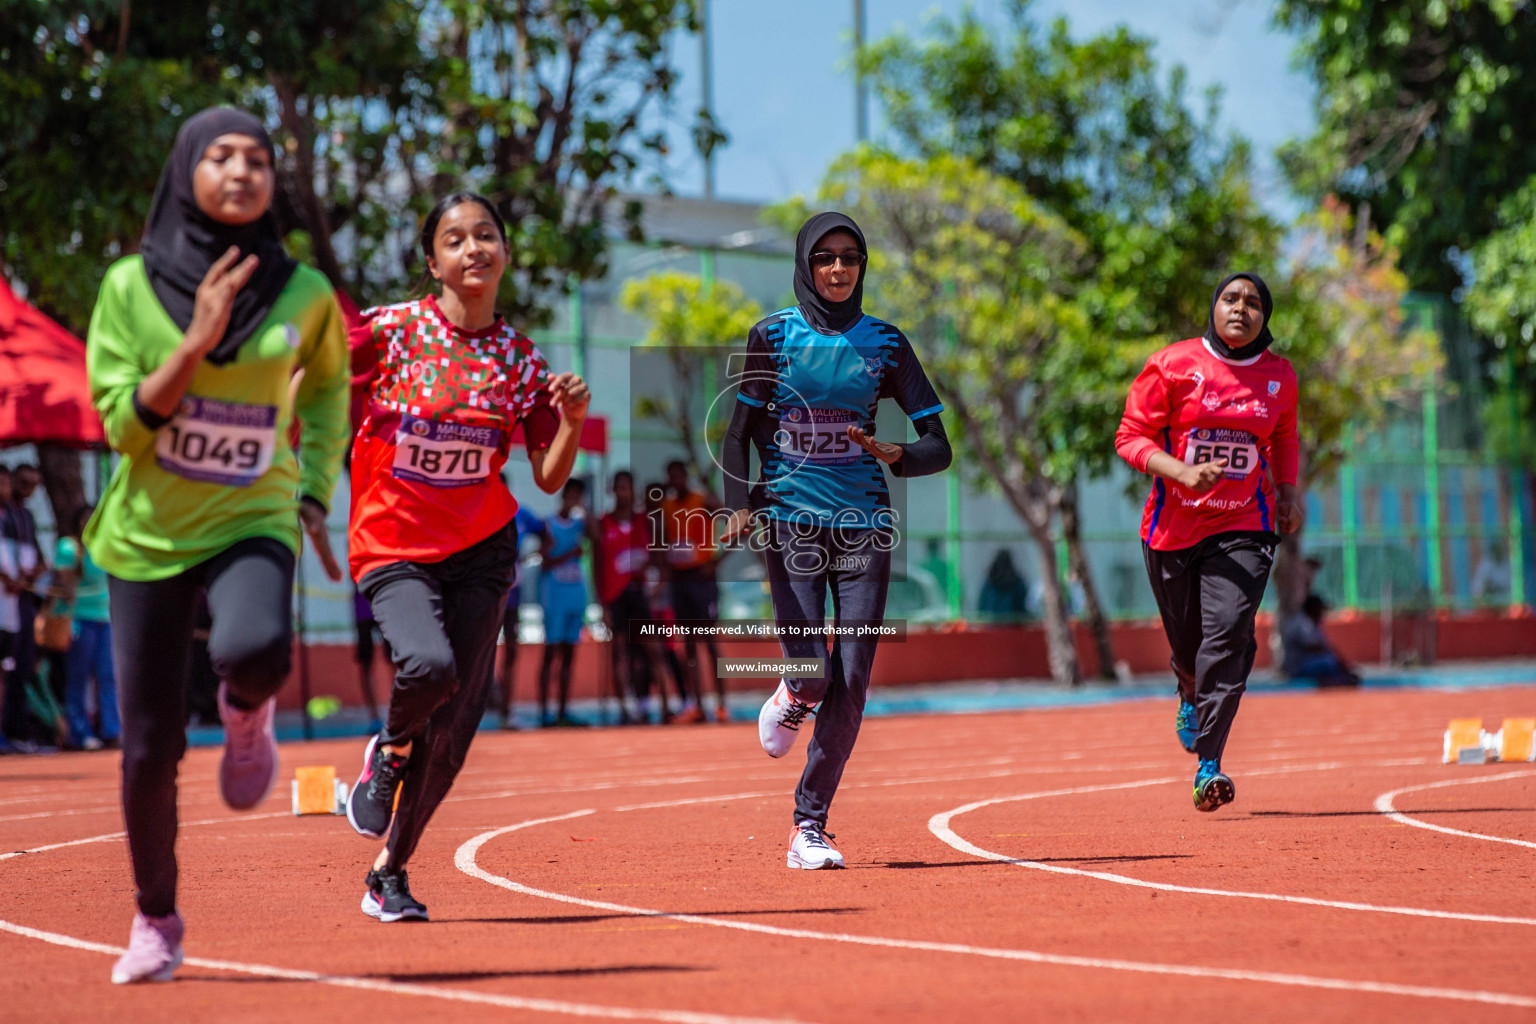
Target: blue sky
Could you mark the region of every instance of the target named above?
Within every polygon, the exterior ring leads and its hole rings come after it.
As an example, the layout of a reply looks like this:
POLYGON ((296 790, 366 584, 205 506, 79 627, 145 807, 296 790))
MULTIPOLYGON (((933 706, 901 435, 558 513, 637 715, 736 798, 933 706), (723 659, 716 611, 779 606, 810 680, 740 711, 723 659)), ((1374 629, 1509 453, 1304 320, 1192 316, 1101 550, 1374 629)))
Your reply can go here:
MULTIPOLYGON (((853 78, 845 67, 851 39, 851 0, 710 0, 716 114, 731 136, 730 144, 716 155, 716 194, 725 199, 772 200, 813 190, 831 159, 854 143, 853 78)), ((1281 141, 1309 133, 1313 124, 1310 80, 1289 68, 1294 39, 1270 26, 1270 0, 1035 0, 1034 17, 1043 22, 1066 15, 1074 36, 1086 37, 1122 23, 1155 41, 1160 67, 1182 63, 1189 73, 1190 95, 1194 103, 1207 85, 1223 88, 1222 120, 1255 143, 1262 197, 1274 212, 1290 212, 1291 205, 1269 155, 1281 141)), ((672 185, 679 194, 697 195, 702 190, 702 169, 684 129, 699 101, 699 46, 695 36, 678 38, 675 54, 682 76, 676 103, 673 157, 669 163, 672 185)), ((956 14, 967 5, 960 0, 865 0, 868 37, 874 39, 900 27, 917 36, 933 13, 956 14)), ((970 0, 982 19, 1003 25, 1006 7, 1004 0, 970 0)), ((880 110, 871 102, 871 130, 877 140, 882 129, 880 110)))

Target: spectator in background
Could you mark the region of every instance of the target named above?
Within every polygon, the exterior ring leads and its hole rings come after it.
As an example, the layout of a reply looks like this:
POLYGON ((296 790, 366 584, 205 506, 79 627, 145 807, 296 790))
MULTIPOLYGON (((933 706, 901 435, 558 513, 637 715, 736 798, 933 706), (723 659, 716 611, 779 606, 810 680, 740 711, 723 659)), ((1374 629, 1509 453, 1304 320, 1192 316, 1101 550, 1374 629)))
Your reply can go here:
POLYGON ((562 488, 560 510, 544 523, 540 585, 544 619, 544 653, 539 675, 539 717, 542 726, 572 726, 582 724, 568 716, 568 705, 575 646, 579 642, 587 603, 587 594, 580 561, 586 532, 585 483, 580 479, 569 479, 562 488), (559 660, 557 716, 550 720, 547 710, 550 676, 559 660))
POLYGON ((1495 539, 1488 542, 1487 548, 1480 552, 1479 559, 1471 579, 1470 588, 1472 598, 1479 602, 1495 602, 1509 597, 1512 583, 1512 575, 1506 544, 1501 540, 1495 539))
POLYGON ((26 504, 39 485, 40 477, 36 467, 23 463, 12 471, 11 499, 0 523, 0 533, 11 542, 17 564, 16 591, 19 625, 12 642, 10 656, 15 663, 9 675, 0 729, 24 750, 35 750, 43 731, 27 712, 26 690, 35 683, 37 650, 32 627, 41 605, 35 587, 48 568, 38 541, 36 521, 26 504))
POLYGON ((0 690, 0 706, 4 709, 3 718, 4 728, 0 732, 0 753, 14 752, 8 738, 17 715, 25 715, 25 697, 19 682, 13 680, 14 672, 13 650, 20 630, 19 602, 18 597, 22 584, 15 546, 8 528, 13 482, 9 468, 0 464, 0 690))
MULTIPOLYGON (((679 459, 668 463, 666 492, 662 502, 667 567, 670 574, 672 607, 678 623, 695 627, 713 627, 718 620, 718 584, 716 572, 716 547, 713 537, 712 513, 724 507, 709 490, 692 491, 686 464, 679 459)), ((680 722, 701 722, 706 719, 702 702, 703 670, 697 651, 699 641, 691 635, 684 638, 686 664, 692 698, 674 720, 680 722)), ((712 635, 703 638, 717 695, 716 721, 729 721, 723 682, 716 669, 719 654, 717 642, 712 635)))
MULTIPOLYGON (((645 499, 645 512, 648 522, 648 542, 652 559, 646 573, 644 589, 653 620, 660 625, 676 625, 677 618, 672 601, 672 594, 666 570, 666 528, 665 511, 666 485, 658 480, 645 485, 642 491, 645 499)), ((679 714, 687 708, 698 708, 698 694, 689 690, 689 678, 680 658, 682 644, 673 637, 665 637, 658 641, 671 668, 678 696, 679 714)), ((667 725, 678 720, 678 715, 668 713, 663 692, 662 707, 662 722, 667 725)), ((703 716, 697 715, 686 720, 697 721, 703 716)))
POLYGON ((649 521, 646 513, 635 509, 633 475, 624 469, 614 473, 611 489, 614 501, 613 511, 603 515, 590 530, 594 551, 594 581, 611 635, 610 653, 616 689, 632 693, 636 708, 634 721, 644 725, 650 721, 651 693, 654 682, 660 697, 662 721, 668 719, 665 687, 656 661, 665 660, 681 686, 682 666, 671 649, 657 641, 633 638, 632 623, 648 624, 654 621, 645 586, 645 575, 649 565, 649 521))
MULTIPOLYGON (((545 523, 524 506, 519 506, 514 518, 519 554, 518 567, 504 607, 502 630, 503 659, 500 667, 499 685, 492 690, 492 700, 500 716, 502 729, 515 729, 514 709, 515 669, 519 645, 520 611, 522 600, 521 582, 522 568, 521 554, 523 541, 530 536, 542 537, 545 523)), ((504 477, 510 488, 510 480, 505 473, 504 477)))
POLYGON ((1002 547, 994 556, 979 595, 978 611, 984 619, 999 622, 1019 622, 1025 618, 1028 590, 1026 582, 1015 566, 1010 551, 1002 547))
POLYGON ((1282 630, 1283 659, 1281 668, 1290 679, 1315 679, 1321 687, 1359 686, 1360 678, 1328 642, 1322 626, 1324 616, 1328 606, 1320 595, 1312 593, 1306 597, 1300 610, 1289 617, 1282 630))
POLYGON ((95 506, 85 506, 78 511, 71 531, 57 540, 54 559, 56 572, 70 574, 74 585, 72 641, 66 657, 65 706, 69 729, 68 746, 73 749, 93 750, 118 746, 120 734, 106 573, 94 563, 80 538, 95 506), (88 705, 90 683, 94 678, 96 721, 92 723, 88 705))

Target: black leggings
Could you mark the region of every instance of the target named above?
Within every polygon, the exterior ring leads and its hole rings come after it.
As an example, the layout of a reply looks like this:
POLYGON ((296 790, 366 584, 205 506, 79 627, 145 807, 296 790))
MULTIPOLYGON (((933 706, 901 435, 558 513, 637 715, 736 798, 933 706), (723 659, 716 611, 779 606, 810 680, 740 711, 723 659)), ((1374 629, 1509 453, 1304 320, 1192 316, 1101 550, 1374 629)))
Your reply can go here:
POLYGON ((227 700, 236 707, 255 708, 279 691, 290 670, 294 554, 284 543, 268 537, 240 541, 213 558, 168 579, 140 583, 109 576, 113 651, 121 713, 123 809, 140 910, 147 916, 163 916, 176 910, 177 766, 186 749, 185 704, 198 593, 205 586, 212 623, 207 647, 214 670, 227 685, 227 700))
POLYGON ((398 871, 407 863, 433 813, 451 788, 485 712, 494 666, 495 649, 507 596, 515 573, 517 550, 515 530, 511 525, 468 548, 436 563, 396 562, 371 571, 359 581, 359 590, 371 602, 377 622, 392 651, 396 672, 381 744, 413 743, 388 844, 388 870, 398 871))

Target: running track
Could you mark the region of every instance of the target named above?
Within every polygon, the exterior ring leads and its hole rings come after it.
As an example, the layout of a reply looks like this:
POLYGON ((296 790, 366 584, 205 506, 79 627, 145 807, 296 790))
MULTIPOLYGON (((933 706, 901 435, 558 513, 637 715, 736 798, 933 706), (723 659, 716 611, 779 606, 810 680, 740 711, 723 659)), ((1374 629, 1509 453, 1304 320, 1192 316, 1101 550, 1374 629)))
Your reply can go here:
MULTIPOLYGON (((219 804, 213 779, 218 750, 193 750, 183 767, 181 855, 188 961, 175 984, 122 989, 107 983, 111 958, 126 938, 132 892, 115 793, 115 757, 95 755, 0 759, 0 1020, 248 1020, 370 1021, 427 1014, 439 1021, 600 1019, 730 1024, 745 1021, 1495 1021, 1536 1020, 1536 765, 1440 766, 1440 733, 1451 716, 1536 713, 1536 686, 1455 692, 1405 691, 1249 696, 1227 757, 1239 803, 1207 817, 1189 807, 1190 760, 1172 739, 1172 701, 983 715, 869 719, 831 822, 853 870, 793 873, 782 865, 792 789, 804 751, 770 762, 746 725, 480 735, 462 779, 423 842, 410 876, 434 923, 382 927, 358 912, 362 876, 375 849, 338 818, 292 818, 285 788, 254 814, 235 817, 219 804)), ((284 746, 284 766, 333 763, 354 774, 359 741, 284 746)))

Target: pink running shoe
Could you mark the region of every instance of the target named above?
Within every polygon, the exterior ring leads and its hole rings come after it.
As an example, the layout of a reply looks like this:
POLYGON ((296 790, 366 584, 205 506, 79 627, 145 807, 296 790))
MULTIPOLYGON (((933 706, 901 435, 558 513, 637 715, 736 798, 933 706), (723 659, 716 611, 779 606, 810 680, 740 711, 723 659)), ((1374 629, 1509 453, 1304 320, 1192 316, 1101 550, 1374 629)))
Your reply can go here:
POLYGON ((270 792, 275 781, 278 768, 278 755, 273 726, 275 699, 269 699, 256 709, 248 711, 235 708, 227 702, 225 684, 221 683, 218 693, 218 707, 225 734, 224 752, 219 771, 220 792, 226 804, 234 810, 249 810, 262 802, 270 792))
POLYGON ((141 913, 134 915, 128 949, 114 964, 112 978, 113 984, 127 984, 154 981, 171 981, 174 970, 183 963, 182 940, 186 929, 178 912, 162 917, 147 917, 141 913))

